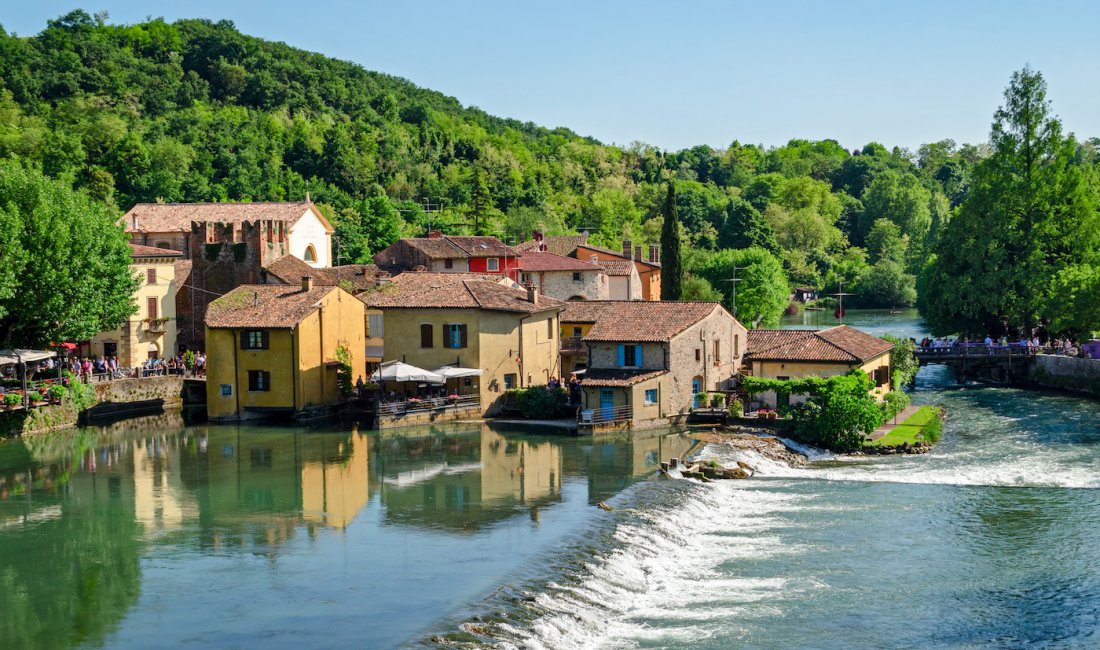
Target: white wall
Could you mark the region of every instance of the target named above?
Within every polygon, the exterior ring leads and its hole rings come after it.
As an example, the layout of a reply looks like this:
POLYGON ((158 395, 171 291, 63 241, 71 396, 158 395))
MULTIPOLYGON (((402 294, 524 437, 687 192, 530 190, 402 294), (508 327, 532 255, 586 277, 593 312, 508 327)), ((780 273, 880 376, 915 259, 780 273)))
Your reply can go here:
POLYGON ((320 220, 312 211, 307 209, 305 215, 291 227, 288 233, 288 241, 291 254, 305 261, 307 246, 312 245, 316 251, 316 262, 306 262, 314 268, 327 268, 332 266, 331 237, 320 220))

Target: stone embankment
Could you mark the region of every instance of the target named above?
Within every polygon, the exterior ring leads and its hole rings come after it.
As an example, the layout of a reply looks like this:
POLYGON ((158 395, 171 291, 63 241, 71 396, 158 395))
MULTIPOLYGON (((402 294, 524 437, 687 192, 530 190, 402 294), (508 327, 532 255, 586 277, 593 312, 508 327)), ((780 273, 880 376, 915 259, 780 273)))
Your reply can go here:
MULTIPOLYGON (((708 432, 693 433, 692 437, 709 445, 722 445, 730 448, 731 452, 743 451, 752 452, 765 459, 782 463, 792 466, 799 466, 808 462, 806 457, 787 448, 779 439, 758 433, 746 433, 742 427, 735 430, 726 430, 712 429, 708 432)), ((751 478, 756 472, 756 468, 748 462, 737 460, 731 467, 725 467, 712 460, 689 460, 682 462, 678 459, 674 458, 661 463, 661 475, 670 478, 684 478, 695 479, 707 482, 714 480, 751 478)))
POLYGON ((1024 382, 1034 386, 1078 393, 1100 398, 1100 360, 1052 355, 1037 355, 1031 363, 1024 382))

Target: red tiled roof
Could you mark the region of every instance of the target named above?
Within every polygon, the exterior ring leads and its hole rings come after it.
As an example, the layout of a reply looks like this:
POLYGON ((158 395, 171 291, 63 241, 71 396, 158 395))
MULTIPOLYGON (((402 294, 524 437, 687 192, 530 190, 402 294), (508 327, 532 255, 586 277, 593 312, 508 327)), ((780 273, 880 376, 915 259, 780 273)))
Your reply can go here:
POLYGON ((312 276, 316 285, 327 286, 343 286, 354 294, 375 287, 377 277, 389 275, 373 264, 357 265, 347 265, 325 268, 314 268, 295 256, 287 255, 264 267, 264 272, 287 285, 300 285, 303 277, 312 276))
POLYGON ((603 267, 608 276, 631 276, 635 268, 633 261, 625 260, 602 260, 596 263, 603 267))
POLYGON ((586 243, 581 243, 576 250, 576 256, 580 259, 584 259, 587 255, 581 248, 587 249, 603 253, 609 255, 613 255, 624 261, 631 261, 651 266, 656 268, 660 268, 660 263, 654 262, 650 262, 644 259, 638 259, 630 260, 623 255, 623 251, 618 251, 586 243))
POLYGON ((527 271, 604 271, 600 265, 548 252, 524 252, 518 262, 520 270, 527 271))
MULTIPOLYGON (((569 256, 576 250, 578 246, 584 244, 587 240, 587 235, 560 235, 558 236, 544 236, 543 241, 546 248, 545 252, 548 252, 564 256, 569 256)), ((539 241, 533 239, 523 242, 515 247, 517 251, 526 252, 540 252, 539 241)))
POLYGON ((635 370, 623 369, 608 369, 588 368, 580 381, 583 387, 628 387, 659 376, 666 374, 667 370, 655 370, 639 369, 635 370))
POLYGON ((210 303, 207 309, 205 322, 207 326, 215 328, 292 328, 316 310, 321 300, 332 291, 340 291, 337 287, 316 285, 307 292, 299 286, 277 285, 243 285, 210 303))
POLYGON ((183 253, 175 250, 133 244, 129 244, 131 251, 132 258, 174 257, 172 258, 182 257, 183 253))
MULTIPOLYGON (((192 222, 230 223, 251 222, 261 220, 283 221, 293 225, 313 207, 312 202, 301 202, 181 203, 139 203, 132 207, 122 218, 126 232, 190 232, 192 222)), ((321 221, 331 233, 333 228, 322 215, 321 221)))
POLYGON ((539 296, 538 306, 528 301, 526 290, 513 288, 484 275, 463 273, 414 273, 400 274, 380 287, 358 296, 369 306, 382 309, 391 308, 433 308, 478 309, 523 313, 532 313, 548 310, 557 310, 566 303, 549 297, 539 296))
POLYGON ((657 342, 668 341, 718 309, 725 310, 718 303, 707 302, 651 301, 579 301, 567 303, 559 319, 564 323, 595 323, 583 341, 606 341, 657 342))
POLYGON ((823 330, 749 330, 746 357, 755 360, 810 361, 827 362, 862 363, 889 351, 893 347, 889 342, 845 325, 823 330))

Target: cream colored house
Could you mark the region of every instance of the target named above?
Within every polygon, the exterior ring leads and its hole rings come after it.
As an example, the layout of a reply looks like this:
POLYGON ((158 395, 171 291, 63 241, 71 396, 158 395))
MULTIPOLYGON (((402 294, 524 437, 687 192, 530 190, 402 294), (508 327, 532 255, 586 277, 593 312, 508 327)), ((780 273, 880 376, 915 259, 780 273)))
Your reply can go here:
MULTIPOLYGON (((865 371, 875 384, 874 394, 879 400, 889 391, 892 372, 890 354, 892 343, 845 325, 823 330, 751 330, 748 335, 748 351, 745 359, 746 369, 752 376, 771 379, 800 379, 810 377, 828 377, 846 373, 854 367, 865 371)), ((773 391, 752 397, 764 407, 773 408, 804 401, 805 395, 778 395, 773 391)))
POLYGON ((118 355, 120 368, 135 368, 150 358, 159 358, 173 356, 177 353, 176 295, 178 288, 176 280, 175 264, 183 254, 177 251, 131 244, 131 267, 140 282, 133 297, 137 306, 137 313, 133 315, 118 329, 98 334, 89 342, 90 353, 93 357, 118 355))
MULTIPOLYGON (((398 360, 425 370, 433 370, 447 365, 480 370, 481 376, 463 378, 462 385, 448 387, 463 394, 477 394, 480 398, 480 414, 492 415, 499 410, 504 390, 546 384, 550 377, 560 377, 558 313, 564 304, 560 301, 541 296, 536 288, 516 289, 508 279, 474 274, 414 272, 400 274, 380 287, 359 296, 369 309, 381 309, 383 316, 385 361, 398 360)), ((388 390, 398 390, 403 397, 417 392, 418 386, 384 386, 388 390)))
POLYGON ((180 203, 165 204, 157 203, 137 203, 123 216, 123 226, 134 244, 177 250, 189 258, 202 242, 194 241, 193 223, 228 225, 247 223, 271 222, 278 225, 266 235, 270 244, 274 238, 287 241, 287 253, 295 256, 314 268, 325 268, 331 266, 333 260, 331 239, 334 229, 313 203, 309 200, 301 202, 180 203))
POLYGON ((587 367, 581 378, 583 397, 580 425, 583 430, 664 425, 684 420, 694 407, 696 393, 734 390, 746 344, 747 330, 721 304, 707 302, 639 301, 569 302, 561 315, 561 321, 583 332, 581 342, 587 349, 587 367))

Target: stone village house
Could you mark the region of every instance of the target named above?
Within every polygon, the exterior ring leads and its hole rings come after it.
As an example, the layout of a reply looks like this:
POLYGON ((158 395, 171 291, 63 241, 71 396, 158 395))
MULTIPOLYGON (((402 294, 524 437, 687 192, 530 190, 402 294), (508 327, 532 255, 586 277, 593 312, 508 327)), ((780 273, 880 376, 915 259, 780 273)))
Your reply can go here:
POLYGON ((479 394, 481 414, 492 415, 499 411, 505 390, 545 384, 549 378, 559 376, 559 313, 564 303, 540 295, 536 287, 517 289, 506 276, 496 280, 486 275, 454 273, 411 272, 402 274, 359 296, 369 309, 382 309, 385 333, 384 356, 386 361, 399 360, 422 369, 431 370, 448 365, 482 370, 481 376, 469 378, 462 391, 479 394))
POLYGON ((588 367, 581 380, 582 392, 581 427, 591 429, 655 426, 684 421, 694 405, 696 393, 733 390, 745 349, 747 334, 745 327, 717 302, 690 302, 608 301, 608 302, 568 302, 561 316, 562 322, 590 325, 582 340, 588 351, 588 367))

